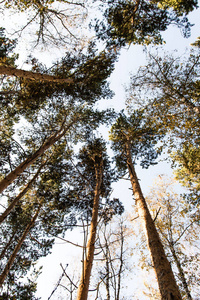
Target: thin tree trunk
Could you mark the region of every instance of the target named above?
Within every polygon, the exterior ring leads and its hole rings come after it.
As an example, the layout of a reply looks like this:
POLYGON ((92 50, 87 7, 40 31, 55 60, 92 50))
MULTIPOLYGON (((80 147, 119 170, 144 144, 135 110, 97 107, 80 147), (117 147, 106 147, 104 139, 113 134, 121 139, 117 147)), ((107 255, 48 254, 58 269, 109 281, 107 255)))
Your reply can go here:
POLYGON ((100 167, 95 167, 96 175, 96 184, 94 196, 93 208, 92 213, 92 217, 90 229, 90 234, 86 249, 87 253, 86 254, 86 258, 83 263, 83 270, 78 289, 77 296, 77 300, 87 300, 88 294, 90 277, 91 273, 94 255, 95 245, 98 216, 99 200, 101 188, 102 179, 103 171, 103 161, 102 159, 100 167))
POLYGON ((123 255, 124 241, 123 228, 121 223, 121 233, 120 231, 121 238, 120 257, 120 265, 118 275, 118 281, 117 292, 117 296, 116 300, 120 300, 120 296, 121 282, 121 276, 123 269, 123 263, 124 265, 123 259, 123 255))
POLYGON ((2 251, 0 255, 0 260, 3 259, 7 250, 11 244, 17 231, 16 229, 11 236, 8 243, 6 245, 2 251))
POLYGON ((171 243, 170 245, 169 244, 170 248, 170 249, 175 262, 178 270, 179 276, 180 279, 183 285, 185 292, 187 296, 187 300, 192 300, 192 297, 189 290, 187 282, 185 277, 184 272, 181 265, 179 260, 176 254, 176 252, 173 245, 171 243))
POLYGON ((110 275, 109 264, 109 254, 107 240, 106 241, 106 246, 105 244, 106 248, 106 290, 107 300, 110 300, 110 288, 109 279, 110 275))
POLYGON ((35 162, 41 155, 61 138, 74 123, 74 121, 73 121, 66 127, 65 128, 64 123, 59 130, 47 139, 45 143, 32 155, 26 159, 17 167, 11 172, 2 180, 0 182, 0 193, 10 185, 19 175, 23 173, 23 171, 35 162))
POLYGON ((0 216, 0 225, 3 222, 13 209, 15 206, 19 201, 26 193, 29 190, 33 183, 36 179, 40 173, 41 170, 45 164, 45 163, 41 165, 38 170, 34 176, 29 182, 23 190, 19 193, 17 197, 14 198, 8 207, 0 216))
POLYGON ((25 239, 31 228, 34 224, 37 218, 40 211, 42 205, 40 203, 40 205, 34 216, 31 220, 29 224, 27 226, 23 234, 19 240, 18 243, 15 248, 6 265, 4 269, 4 270, 0 276, 0 288, 3 285, 4 281, 6 278, 13 264, 18 252, 20 249, 25 239))
POLYGON ((162 300, 181 300, 182 298, 177 285, 172 271, 171 266, 166 256, 160 239, 154 223, 151 216, 144 197, 141 190, 140 186, 134 167, 132 160, 131 154, 130 145, 129 141, 127 141, 126 146, 127 164, 128 168, 134 196, 139 215, 146 237, 156 275, 162 300))
POLYGON ((73 83, 73 79, 69 78, 64 78, 64 79, 56 77, 51 75, 45 74, 29 71, 18 69, 15 68, 10 66, 2 66, 4 65, 0 66, 0 74, 2 75, 13 76, 26 79, 35 80, 44 82, 47 81, 45 82, 63 83, 71 84, 73 83))

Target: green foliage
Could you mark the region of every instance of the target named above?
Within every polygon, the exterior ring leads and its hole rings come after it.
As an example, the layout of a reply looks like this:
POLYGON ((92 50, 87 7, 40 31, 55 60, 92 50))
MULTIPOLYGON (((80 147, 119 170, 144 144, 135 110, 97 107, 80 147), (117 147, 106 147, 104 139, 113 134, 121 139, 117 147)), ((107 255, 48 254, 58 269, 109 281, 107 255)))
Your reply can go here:
POLYGON ((200 38, 199 36, 195 42, 190 45, 198 47, 200 48, 200 38))
POLYGON ((171 55, 165 55, 162 57, 155 55, 149 54, 147 65, 143 67, 140 67, 137 73, 131 76, 131 82, 127 104, 131 107, 133 103, 133 110, 137 107, 145 109, 156 121, 161 123, 165 127, 170 129, 177 136, 184 140, 193 137, 193 139, 197 139, 199 124, 199 71, 199 51, 193 51, 192 49, 190 53, 182 57, 178 57, 171 55))
POLYGON ((162 0, 154 0, 151 2, 153 2, 157 3, 159 7, 164 8, 171 8, 179 15, 181 15, 185 13, 187 14, 192 11, 196 8, 198 7, 198 0, 168 0, 170 1, 162 0))
POLYGON ((87 51, 84 50, 73 53, 66 53, 65 57, 53 64, 53 65, 49 70, 43 65, 33 58, 30 58, 26 61, 32 65, 32 71, 53 76, 52 81, 43 81, 31 80, 24 77, 13 80, 8 79, 4 84, 4 91, 0 95, 2 100, 1 105, 5 112, 8 106, 10 109, 9 113, 18 114, 25 116, 30 115, 36 112, 45 105, 46 101, 57 98, 59 102, 61 97, 73 105, 76 103, 94 103, 100 99, 108 99, 113 96, 113 92, 109 89, 108 78, 112 73, 117 56, 113 51, 103 51, 98 53, 93 42, 88 46, 87 51), (63 82, 64 79, 71 79, 72 83, 63 82), (55 82, 54 78, 59 80, 55 82))
POLYGON ((98 37, 107 42, 107 44, 114 44, 120 46, 125 46, 125 44, 144 44, 148 45, 152 43, 155 44, 159 44, 163 42, 161 32, 166 30, 170 24, 177 24, 182 30, 184 35, 187 36, 190 34, 190 29, 191 25, 188 21, 185 15, 197 7, 197 1, 148 1, 141 0, 131 1, 120 0, 118 1, 108 1, 108 7, 105 11, 104 16, 104 21, 96 21, 95 27, 98 37))
POLYGON ((148 168, 152 163, 154 165, 160 151, 159 149, 154 149, 155 145, 163 135, 163 134, 156 125, 151 123, 151 120, 148 119, 143 111, 134 111, 128 118, 122 111, 115 123, 112 127, 110 131, 110 139, 112 142, 112 149, 114 150, 117 167, 123 174, 127 170, 126 156, 126 146, 127 142, 129 143, 134 164, 138 160, 140 161, 140 165, 144 168, 148 168))
POLYGON ((98 138, 90 139, 86 142, 86 145, 81 148, 77 156, 77 161, 76 166, 70 178, 70 186, 68 189, 68 197, 72 202, 77 213, 81 214, 85 218, 91 217, 93 202, 94 198, 94 194, 96 183, 96 173, 100 167, 101 161, 103 158, 103 178, 102 183, 100 188, 99 215, 103 217, 107 222, 112 216, 112 215, 117 213, 121 214, 123 211, 123 207, 118 199, 110 199, 111 188, 111 184, 115 178, 113 170, 111 169, 107 154, 106 153, 106 144, 102 139, 98 138))
POLYGON ((6 37, 4 33, 5 29, 1 27, 0 28, 0 65, 9 65, 14 66, 15 60, 19 57, 15 54, 12 54, 14 49, 16 45, 16 41, 14 40, 12 40, 6 37), (11 54, 13 55, 10 55, 11 54))
POLYGON ((185 193, 185 198, 189 203, 193 203, 195 205, 199 205, 200 201, 199 199, 200 197, 200 151, 199 147, 197 148, 191 144, 189 143, 187 144, 185 143, 182 148, 183 149, 179 150, 173 154, 172 155, 172 159, 175 161, 176 165, 175 173, 175 177, 182 185, 188 189, 188 193, 185 193))
POLYGON ((8 291, 2 293, 1 297, 0 295, 0 300, 17 300, 15 299, 22 300, 38 300, 41 298, 36 298, 34 294, 35 294, 36 290, 36 283, 35 283, 30 280, 28 280, 28 283, 15 283, 14 286, 10 287, 8 290, 8 291))
POLYGON ((194 203, 199 201, 198 198, 199 189, 198 185, 199 175, 199 155, 198 151, 199 145, 200 106, 199 97, 200 92, 199 75, 199 49, 192 50, 182 57, 178 57, 170 55, 164 55, 164 57, 156 56, 150 54, 147 65, 139 69, 137 74, 133 75, 131 79, 131 85, 127 102, 130 112, 137 107, 144 109, 147 114, 151 116, 167 134, 166 144, 168 153, 170 154, 176 168, 178 166, 176 174, 178 180, 189 189, 188 200, 194 203))

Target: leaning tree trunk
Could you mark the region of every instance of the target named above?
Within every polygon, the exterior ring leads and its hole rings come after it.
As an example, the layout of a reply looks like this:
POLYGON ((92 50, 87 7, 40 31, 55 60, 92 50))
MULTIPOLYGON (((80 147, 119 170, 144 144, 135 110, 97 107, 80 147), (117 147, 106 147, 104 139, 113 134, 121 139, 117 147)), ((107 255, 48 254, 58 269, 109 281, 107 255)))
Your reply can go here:
POLYGON ((170 249, 175 262, 178 270, 179 278, 182 283, 184 289, 187 297, 187 300, 192 300, 192 297, 189 290, 187 282, 185 277, 184 272, 182 268, 181 264, 178 258, 175 250, 174 247, 173 243, 170 243, 170 249))
POLYGON ((65 125, 63 124, 60 129, 47 139, 46 141, 36 152, 26 159, 17 167, 11 172, 2 180, 0 182, 0 192, 4 192, 2 191, 7 188, 18 176, 22 174, 24 170, 34 163, 41 155, 61 138, 74 123, 74 121, 69 124, 69 125, 65 127, 65 125))
POLYGON ((148 246, 156 275, 161 296, 161 300, 181 300, 182 298, 174 276, 172 271, 171 266, 165 254, 163 246, 160 239, 153 220, 151 216, 144 197, 133 165, 129 140, 126 144, 126 148, 127 164, 128 168, 134 196, 139 215, 146 237, 148 246))
POLYGON ((7 208, 0 216, 0 225, 3 222, 13 209, 15 206, 19 201, 27 192, 31 187, 33 183, 39 175, 41 171, 41 170, 45 164, 45 163, 41 165, 36 173, 33 177, 28 183, 22 191, 15 197, 7 208))
POLYGON ((90 234, 88 242, 86 248, 86 258, 83 263, 83 268, 77 294, 77 300, 87 300, 88 294, 90 277, 91 273, 94 255, 95 245, 98 216, 99 200, 101 189, 102 178, 103 172, 103 159, 99 167, 95 167, 96 177, 96 185, 94 195, 93 208, 92 213, 92 217, 90 229, 90 234))
POLYGON ((34 216, 31 220, 30 222, 27 226, 23 234, 19 240, 18 243, 15 248, 6 265, 4 269, 4 270, 0 276, 0 288, 3 285, 4 281, 6 278, 13 264, 18 252, 20 249, 25 239, 31 228, 34 224, 37 218, 40 211, 42 205, 40 203, 40 205, 36 212, 34 216))
POLYGON ((0 255, 0 260, 3 259, 7 250, 10 246, 13 241, 14 238, 17 231, 16 229, 12 234, 8 242, 2 251, 0 255))
POLYGON ((47 82, 59 83, 64 84, 62 83, 71 84, 73 83, 73 79, 71 78, 59 78, 55 76, 41 73, 23 70, 14 68, 15 67, 7 66, 2 66, 4 65, 0 66, 0 75, 4 75, 18 77, 20 78, 38 81, 47 82))

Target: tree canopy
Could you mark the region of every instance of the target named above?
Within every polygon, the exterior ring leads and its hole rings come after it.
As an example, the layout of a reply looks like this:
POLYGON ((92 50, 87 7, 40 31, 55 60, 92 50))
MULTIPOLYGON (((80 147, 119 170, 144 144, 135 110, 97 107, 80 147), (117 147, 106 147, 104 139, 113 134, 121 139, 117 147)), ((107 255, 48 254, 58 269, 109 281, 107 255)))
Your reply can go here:
MULTIPOLYGON (((62 275, 49 297, 57 296, 57 287, 63 288, 64 298, 75 296, 77 300, 96 299, 119 300, 122 295, 122 278, 125 271, 125 262, 135 258, 136 270, 130 270, 130 297, 136 297, 134 276, 139 277, 140 262, 136 259, 141 251, 145 252, 144 247, 148 249, 154 275, 159 287, 159 293, 149 287, 149 294, 156 299, 192 299, 196 292, 195 263, 191 264, 192 268, 186 267, 193 258, 189 252, 196 248, 195 258, 199 253, 196 234, 199 224, 199 119, 200 115, 199 38, 182 57, 168 51, 162 34, 174 25, 181 30, 182 37, 189 37, 192 29, 189 14, 198 8, 198 0, 128 0, 90 0, 84 1, 52 0, 4 1, 0 3, 0 11, 4 10, 4 27, 0 27, 0 188, 1 195, 0 212, 0 273, 1 299, 37 299, 37 279, 41 272, 39 264, 41 259, 56 251, 57 241, 62 240, 61 251, 66 244, 76 246, 81 250, 75 259, 62 262, 62 275), (182 195, 171 193, 169 185, 163 185, 162 195, 152 192, 150 197, 145 197, 143 178, 139 178, 138 171, 141 166, 145 172, 159 162, 159 158, 166 158, 175 172, 175 178, 184 188, 179 185, 182 195), (114 82, 115 68, 124 52, 136 49, 136 45, 145 50, 146 60, 142 66, 130 76, 130 87, 126 89, 127 99, 117 94, 112 103, 108 101, 115 96, 109 85, 114 82), (127 230, 122 223, 116 223, 115 215, 122 215, 133 198, 137 213, 133 220, 125 222, 131 230, 127 230), (138 230, 138 218, 143 228, 146 242, 135 238, 138 230), (76 258, 79 262, 78 279, 72 274, 76 258), (77 242, 72 242, 67 238, 72 230, 77 242), (117 100, 124 104, 124 109, 117 112, 117 100), (105 233, 112 220, 114 231, 105 233), (139 253, 134 253, 134 243, 138 245, 139 253), (109 130, 110 142, 104 139, 109 130), (124 248, 127 242, 129 251, 124 248), (115 193, 116 186, 121 188, 115 193), (186 232, 190 235, 187 241, 186 232), (102 259, 106 265, 101 265, 102 259)), ((130 65, 141 58, 133 55, 130 65)), ((145 298, 145 290, 141 284, 139 289, 145 298)), ((67 246, 66 257, 69 251, 67 246)))

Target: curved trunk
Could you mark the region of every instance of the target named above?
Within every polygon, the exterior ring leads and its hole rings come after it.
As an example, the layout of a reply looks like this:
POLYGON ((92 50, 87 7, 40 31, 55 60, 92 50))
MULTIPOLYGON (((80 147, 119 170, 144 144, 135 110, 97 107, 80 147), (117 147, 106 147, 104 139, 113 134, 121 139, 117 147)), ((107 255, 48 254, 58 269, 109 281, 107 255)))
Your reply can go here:
POLYGON ((77 295, 77 300, 87 300, 88 294, 90 277, 91 273, 94 255, 95 245, 98 216, 99 201, 101 184, 102 183, 103 167, 103 161, 102 161, 100 166, 97 170, 97 166, 95 169, 96 169, 96 184, 94 196, 93 208, 92 213, 92 217, 90 229, 90 234, 86 249, 86 258, 83 263, 83 269, 82 274, 79 285, 77 295))
POLYGON ((151 257, 156 275, 162 300, 181 300, 182 298, 177 285, 172 271, 171 266, 165 254, 164 249, 155 226, 154 221, 153 221, 148 208, 144 197, 142 193, 138 179, 133 165, 129 142, 127 142, 126 146, 127 164, 135 200, 138 211, 139 217, 141 221, 145 234, 147 240, 147 244, 151 255, 151 257))
POLYGON ((15 68, 10 66, 2 66, 4 65, 0 66, 0 74, 2 75, 13 76, 26 79, 41 81, 45 82, 64 83, 71 84, 73 83, 73 79, 69 78, 62 79, 55 76, 29 71, 18 69, 15 68))
POLYGON ((17 167, 11 172, 2 180, 0 182, 0 192, 4 192, 2 191, 7 188, 18 176, 22 174, 24 170, 34 163, 39 157, 57 141, 61 138, 74 123, 74 121, 71 123, 66 127, 63 124, 60 129, 61 130, 59 130, 47 139, 45 143, 32 155, 26 159, 17 167))
POLYGON ((41 204, 30 222, 27 226, 22 236, 19 240, 18 243, 15 248, 6 265, 4 269, 4 270, 0 276, 0 288, 3 285, 4 281, 6 278, 13 264, 18 252, 20 249, 25 239, 31 228, 34 224, 37 218, 41 208, 41 204))

